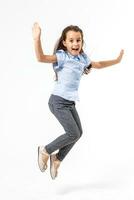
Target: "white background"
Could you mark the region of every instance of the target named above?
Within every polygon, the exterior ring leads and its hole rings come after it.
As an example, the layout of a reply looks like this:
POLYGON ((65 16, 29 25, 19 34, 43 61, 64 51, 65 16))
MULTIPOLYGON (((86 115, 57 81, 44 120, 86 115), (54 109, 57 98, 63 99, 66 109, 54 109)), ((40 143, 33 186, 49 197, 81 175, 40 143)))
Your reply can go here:
POLYGON ((81 1, 71 0, 66 1, 62 0, 52 1, 54 0, 0 0, 0 199, 6 200, 10 199, 41 200, 45 199, 52 200, 68 199, 87 200, 134 200, 134 189, 134 129, 133 125, 134 111, 134 106, 133 87, 134 83, 133 74, 133 47, 134 41, 133 20, 134 16, 132 2, 131 0, 85 0, 81 1), (32 34, 32 26, 35 21, 39 23, 42 29, 42 43, 44 51, 48 54, 52 54, 54 45, 62 30, 68 25, 72 24, 80 26, 84 33, 85 46, 84 47, 91 59, 96 61, 116 58, 122 47, 125 51, 122 62, 118 65, 100 70, 92 70, 90 74, 83 76, 79 90, 80 100, 76 105, 82 122, 84 131, 83 136, 78 142, 63 162, 60 169, 58 178, 53 181, 50 177, 49 170, 43 174, 39 171, 37 163, 37 146, 46 144, 64 132, 62 128, 54 117, 50 112, 48 106, 48 100, 54 85, 54 74, 51 64, 45 64, 37 62, 35 55, 32 34))

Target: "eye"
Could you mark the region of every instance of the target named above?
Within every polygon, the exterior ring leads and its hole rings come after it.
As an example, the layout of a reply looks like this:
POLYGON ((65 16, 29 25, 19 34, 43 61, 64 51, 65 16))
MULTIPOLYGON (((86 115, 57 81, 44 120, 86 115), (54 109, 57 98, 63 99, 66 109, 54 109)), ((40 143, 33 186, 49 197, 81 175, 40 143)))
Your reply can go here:
POLYGON ((81 39, 78 39, 77 42, 81 42, 81 39))
POLYGON ((73 40, 71 38, 70 42, 73 43, 73 40))

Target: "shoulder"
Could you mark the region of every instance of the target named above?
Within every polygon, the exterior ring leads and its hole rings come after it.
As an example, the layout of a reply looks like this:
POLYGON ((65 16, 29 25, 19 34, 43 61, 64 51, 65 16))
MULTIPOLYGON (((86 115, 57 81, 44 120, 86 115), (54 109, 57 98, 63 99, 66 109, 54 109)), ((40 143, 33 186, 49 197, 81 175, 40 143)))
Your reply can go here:
POLYGON ((57 59, 57 62, 53 65, 55 66, 62 67, 62 66, 64 63, 66 59, 66 52, 65 51, 61 49, 62 50, 57 50, 55 54, 57 59))
POLYGON ((86 53, 82 52, 84 53, 81 53, 81 58, 86 65, 88 65, 92 62, 91 61, 89 57, 86 53))
POLYGON ((62 60, 60 59, 64 60, 66 56, 66 52, 64 50, 60 49, 61 50, 57 50, 55 54, 58 60, 59 59, 62 60))
POLYGON ((58 54, 62 55, 66 54, 64 50, 61 49, 56 51, 56 56, 58 54))
POLYGON ((85 59, 89 59, 89 58, 86 53, 82 52, 84 53, 81 53, 81 55, 83 58, 83 59, 87 60, 85 59))

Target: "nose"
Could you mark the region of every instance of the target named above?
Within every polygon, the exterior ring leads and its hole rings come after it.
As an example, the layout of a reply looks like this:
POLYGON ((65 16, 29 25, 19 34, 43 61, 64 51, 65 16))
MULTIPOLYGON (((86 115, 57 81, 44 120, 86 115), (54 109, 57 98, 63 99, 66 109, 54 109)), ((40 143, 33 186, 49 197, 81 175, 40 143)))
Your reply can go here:
POLYGON ((78 46, 78 42, 76 41, 75 40, 73 44, 75 45, 73 46, 78 46))

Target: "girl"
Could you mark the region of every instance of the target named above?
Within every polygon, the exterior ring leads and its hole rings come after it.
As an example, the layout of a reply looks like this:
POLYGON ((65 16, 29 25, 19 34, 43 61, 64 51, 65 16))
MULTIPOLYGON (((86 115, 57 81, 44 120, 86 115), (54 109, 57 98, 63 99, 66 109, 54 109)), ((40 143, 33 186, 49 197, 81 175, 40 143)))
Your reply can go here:
POLYGON ((65 133, 57 138, 49 144, 45 146, 38 146, 38 164, 41 171, 44 172, 47 168, 47 162, 50 157, 50 172, 52 179, 56 178, 58 173, 58 169, 61 163, 65 157, 69 152, 76 142, 78 141, 82 134, 82 128, 79 116, 75 107, 75 101, 79 100, 78 93, 78 89, 81 77, 83 73, 88 74, 91 68, 95 68, 99 69, 113 65, 117 64, 121 61, 124 51, 122 50, 117 58, 113 60, 94 62, 90 60, 83 50, 83 43, 84 43, 82 30, 77 26, 69 26, 64 29, 58 42, 55 48, 55 51, 53 55, 47 55, 43 53, 40 37, 41 37, 41 29, 37 22, 33 26, 33 35, 36 57, 39 62, 49 63, 53 63, 53 67, 56 74, 56 81, 54 89, 50 97, 49 102, 49 107, 51 111, 55 116, 63 127, 65 131, 65 133), (52 155, 52 153, 58 149, 58 153, 52 155))

